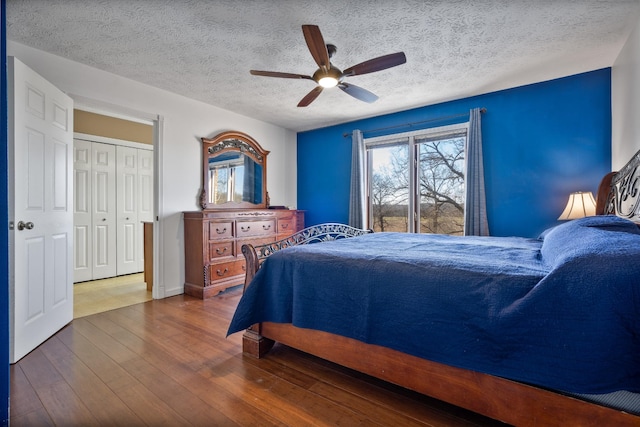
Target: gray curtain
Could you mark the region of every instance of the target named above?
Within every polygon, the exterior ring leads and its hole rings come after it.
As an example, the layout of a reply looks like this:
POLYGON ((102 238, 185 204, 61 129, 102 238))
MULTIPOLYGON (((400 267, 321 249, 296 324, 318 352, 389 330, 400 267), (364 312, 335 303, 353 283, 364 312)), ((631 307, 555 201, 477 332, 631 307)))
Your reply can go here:
POLYGON ((361 130, 354 130, 352 134, 352 151, 351 174, 350 196, 349 215, 349 225, 358 228, 364 228, 366 223, 365 215, 366 211, 365 204, 365 190, 364 167, 364 159, 365 155, 364 144, 364 139, 361 130))
POLYGON ((465 218, 464 229, 464 235, 489 236, 489 231, 486 209, 486 198, 485 194, 481 126, 481 115, 480 108, 470 109, 469 131, 467 141, 466 184, 465 218))

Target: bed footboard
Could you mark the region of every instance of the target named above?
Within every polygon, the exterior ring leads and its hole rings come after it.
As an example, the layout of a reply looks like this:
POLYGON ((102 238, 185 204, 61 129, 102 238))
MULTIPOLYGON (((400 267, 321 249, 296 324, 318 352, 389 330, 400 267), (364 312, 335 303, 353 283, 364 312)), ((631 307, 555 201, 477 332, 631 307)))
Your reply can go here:
MULTIPOLYGON (((338 223, 325 223, 305 228, 284 239, 271 243, 255 246, 248 244, 242 245, 242 252, 246 261, 246 273, 244 286, 245 290, 259 269, 262 262, 270 255, 280 250, 293 246, 334 240, 353 237, 374 232, 370 230, 365 230, 338 223)), ((259 358, 268 352, 275 342, 262 336, 260 324, 256 324, 246 330, 243 336, 243 353, 259 358)))

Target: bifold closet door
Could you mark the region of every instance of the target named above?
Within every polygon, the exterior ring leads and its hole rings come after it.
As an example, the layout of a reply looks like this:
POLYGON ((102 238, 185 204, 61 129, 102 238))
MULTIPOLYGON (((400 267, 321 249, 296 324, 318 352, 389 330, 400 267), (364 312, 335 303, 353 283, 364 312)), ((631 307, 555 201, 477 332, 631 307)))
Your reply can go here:
POLYGON ((142 271, 141 248, 142 237, 140 231, 142 227, 138 217, 138 149, 118 145, 116 149, 117 157, 117 275, 122 275, 136 273, 142 271))
POLYGON ((74 282, 88 281, 93 279, 92 250, 92 178, 92 143, 87 141, 74 139, 74 282))
POLYGON ((116 276, 116 156, 115 147, 111 145, 75 139, 74 144, 74 282, 79 282, 116 276))
POLYGON ((153 150, 138 149, 138 199, 139 203, 138 208, 139 245, 139 271, 144 271, 144 222, 153 222, 153 156, 153 150))
POLYGON ((116 220, 117 211, 116 206, 116 147, 108 144, 92 142, 92 211, 93 243, 92 247, 93 267, 93 280, 116 276, 117 271, 116 246, 117 239, 116 220))
POLYGON ((144 270, 143 235, 142 221, 153 222, 153 151, 109 144, 75 139, 74 144, 74 282, 93 280, 140 272, 144 270))

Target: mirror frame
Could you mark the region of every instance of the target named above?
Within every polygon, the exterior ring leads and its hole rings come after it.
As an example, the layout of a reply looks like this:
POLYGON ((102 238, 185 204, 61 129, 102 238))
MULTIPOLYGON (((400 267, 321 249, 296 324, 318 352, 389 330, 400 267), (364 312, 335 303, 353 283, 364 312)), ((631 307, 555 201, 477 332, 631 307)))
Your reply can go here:
POLYGON ((252 209, 268 208, 269 202, 267 188, 267 166, 266 162, 269 151, 264 150, 256 140, 244 133, 237 131, 228 131, 219 134, 212 139, 206 138, 201 138, 203 145, 203 185, 200 197, 200 206, 204 209, 209 210, 254 208, 252 209), (258 204, 247 202, 228 202, 220 204, 209 203, 208 187, 209 189, 209 159, 223 153, 230 152, 230 151, 237 152, 248 156, 257 163, 262 166, 262 203, 258 204))

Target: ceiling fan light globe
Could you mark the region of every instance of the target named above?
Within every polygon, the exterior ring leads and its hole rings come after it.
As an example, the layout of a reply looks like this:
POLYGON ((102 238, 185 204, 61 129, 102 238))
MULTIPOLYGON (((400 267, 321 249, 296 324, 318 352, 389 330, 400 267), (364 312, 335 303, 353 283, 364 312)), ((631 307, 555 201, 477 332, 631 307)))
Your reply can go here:
POLYGON ((323 87, 325 88, 329 88, 334 87, 340 82, 336 78, 329 76, 325 77, 323 77, 319 79, 318 84, 323 87))

